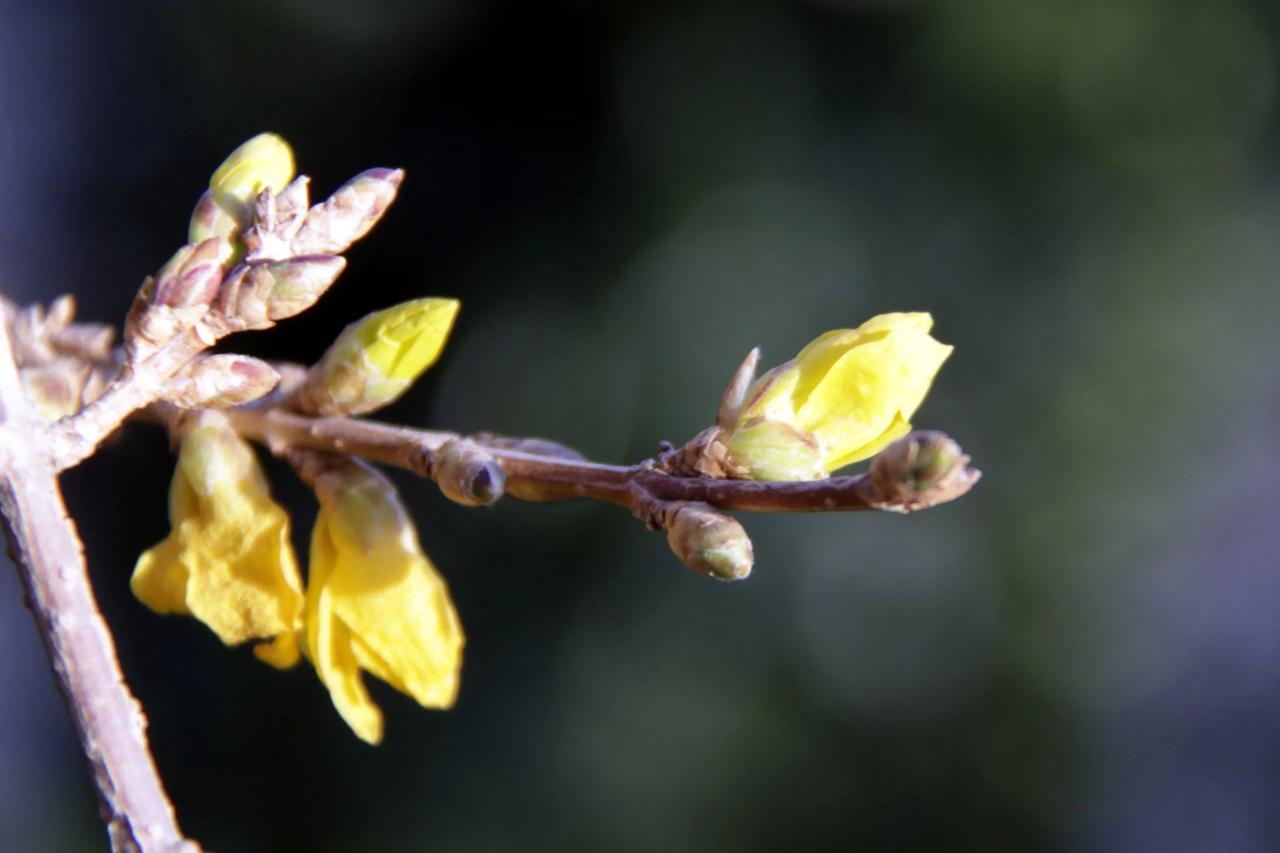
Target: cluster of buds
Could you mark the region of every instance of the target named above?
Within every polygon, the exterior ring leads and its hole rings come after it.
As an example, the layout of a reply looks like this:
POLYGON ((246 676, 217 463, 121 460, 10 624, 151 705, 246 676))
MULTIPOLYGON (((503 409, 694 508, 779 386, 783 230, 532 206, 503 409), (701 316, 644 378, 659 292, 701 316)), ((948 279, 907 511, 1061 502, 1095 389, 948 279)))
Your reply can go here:
MULTIPOLYGON (((188 232, 189 242, 153 277, 147 279, 136 296, 125 325, 125 366, 133 368, 176 339, 195 353, 231 332, 265 329, 312 306, 346 268, 341 253, 373 227, 394 199, 404 174, 398 170, 376 169, 359 174, 318 205, 310 206, 307 177, 294 177, 294 155, 285 140, 269 132, 253 138, 235 150, 211 176, 209 187, 196 204, 188 232)), ((255 369, 248 378, 244 363, 213 362, 200 369, 203 386, 217 389, 208 399, 239 402, 246 388, 262 389, 265 372, 255 369), (221 365, 228 375, 216 378, 213 370, 221 365), (227 396, 225 386, 238 389, 227 396)), ((193 376, 176 381, 173 401, 189 405, 193 376)))
POLYGON ((62 296, 51 303, 47 310, 38 303, 18 308, 0 298, 0 315, 9 325, 14 358, 25 394, 42 416, 51 421, 73 414, 102 393, 114 368, 112 348, 114 330, 107 325, 74 323, 75 303, 71 296, 62 296))

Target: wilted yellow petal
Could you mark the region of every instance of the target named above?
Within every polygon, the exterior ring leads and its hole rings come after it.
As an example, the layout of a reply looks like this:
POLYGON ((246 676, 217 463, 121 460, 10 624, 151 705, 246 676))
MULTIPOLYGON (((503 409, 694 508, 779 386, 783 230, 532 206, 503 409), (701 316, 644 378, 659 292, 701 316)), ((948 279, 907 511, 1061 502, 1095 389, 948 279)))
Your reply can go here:
POLYGON ((362 739, 375 744, 381 737, 381 716, 360 681, 359 670, 369 671, 427 707, 451 707, 457 694, 463 635, 445 584, 420 549, 414 528, 390 482, 370 467, 355 464, 321 475, 315 484, 322 506, 313 535, 306 612, 307 649, 340 714, 362 739))
MULTIPOLYGON (((303 598, 296 563, 290 542, 288 516, 270 497, 250 448, 231 430, 222 416, 209 412, 184 436, 170 495, 171 532, 168 538, 139 557, 130 585, 142 603, 159 612, 192 615, 210 627, 227 645, 291 634, 300 627, 303 598)), ((279 642, 274 660, 284 662, 289 639, 279 642)))

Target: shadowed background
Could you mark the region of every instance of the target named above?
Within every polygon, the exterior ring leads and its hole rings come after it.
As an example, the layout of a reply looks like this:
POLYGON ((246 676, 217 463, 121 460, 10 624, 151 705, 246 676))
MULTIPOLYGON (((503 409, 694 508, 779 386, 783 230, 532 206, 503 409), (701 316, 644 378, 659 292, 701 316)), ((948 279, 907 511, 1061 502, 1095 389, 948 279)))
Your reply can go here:
MULTIPOLYGON (((819 333, 888 310, 932 310, 938 338, 957 347, 915 423, 955 434, 987 476, 962 502, 906 518, 874 514, 744 517, 757 551, 755 576, 732 586, 695 576, 621 510, 596 505, 453 507, 428 484, 398 476, 428 552, 450 583, 469 638, 458 707, 438 714, 373 683, 389 722, 384 745, 369 749, 346 730, 309 666, 278 674, 193 621, 155 616, 127 592, 135 556, 165 535, 171 456, 159 430, 139 425, 64 480, 127 676, 150 717, 152 746, 185 831, 215 851, 498 850, 1273 850, 1280 847, 1280 454, 1279 310, 1280 150, 1275 108, 1280 12, 1261 0, 1005 0, 676 3, 229 0, 216 4, 0 3, 0 290, 23 301, 75 292, 86 320, 119 321, 138 283, 182 242, 191 206, 219 161, 249 135, 273 129, 290 140, 317 196, 370 165, 405 167, 403 194, 317 309, 274 330, 231 339, 234 349, 265 357, 313 360, 350 319, 416 295, 460 296, 463 313, 443 360, 385 418, 411 424, 556 437, 603 461, 632 462, 707 426, 728 375, 753 344, 776 364, 819 333)), ((13 850, 72 851, 105 848, 85 767, 12 571, 0 571, 0 827, 13 850)), ((314 513, 307 491, 270 462, 275 494, 291 508, 302 554, 314 513)))

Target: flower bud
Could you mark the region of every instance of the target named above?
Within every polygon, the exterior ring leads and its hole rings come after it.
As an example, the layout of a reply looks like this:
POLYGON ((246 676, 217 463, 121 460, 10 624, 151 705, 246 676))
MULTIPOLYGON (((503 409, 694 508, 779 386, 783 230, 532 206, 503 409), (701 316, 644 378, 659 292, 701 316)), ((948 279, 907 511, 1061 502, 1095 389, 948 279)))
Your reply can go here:
POLYGON ((462 506, 488 506, 497 501, 504 493, 505 475, 495 459, 475 442, 464 438, 450 440, 432 453, 429 474, 446 497, 462 506))
POLYGON ((294 175, 294 160, 292 150, 284 139, 273 133, 262 133, 245 142, 231 153, 211 176, 209 187, 218 202, 225 207, 230 203, 242 206, 251 204, 265 188, 277 193, 288 184, 294 175))
POLYGON ((269 328, 277 321, 300 313, 313 305, 333 283, 345 268, 345 259, 325 254, 277 261, 253 261, 239 265, 225 280, 219 296, 217 306, 222 318, 231 330, 253 330, 269 328))
POLYGON ((891 444, 873 459, 870 473, 876 488, 877 502, 887 508, 896 508, 906 511, 932 506, 953 500, 966 493, 980 479, 981 473, 968 467, 970 457, 964 454, 958 444, 944 433, 936 431, 917 431, 891 444))
POLYGON ((323 415, 350 415, 367 413, 387 405, 400 397, 426 368, 438 359, 459 307, 458 300, 427 298, 410 301, 372 314, 346 327, 324 355, 309 371, 298 394, 299 405, 305 412, 323 415))
POLYGON ((677 502, 670 507, 665 524, 671 549, 685 564, 696 571, 714 578, 727 581, 744 579, 749 576, 753 563, 753 551, 751 542, 743 527, 737 520, 716 510, 708 504, 697 502, 677 502))
POLYGON ((252 224, 255 199, 265 190, 279 192, 290 182, 294 173, 293 153, 287 143, 277 134, 263 133, 248 140, 231 153, 212 175, 208 192, 199 200, 193 213, 189 229, 189 238, 193 243, 214 235, 230 239, 252 224))
POLYGON ((346 183, 324 202, 311 209, 293 239, 293 254, 340 253, 362 237, 374 226, 395 198, 404 176, 403 170, 376 168, 361 173, 346 183))
POLYGON ((731 469, 743 469, 754 479, 785 480, 819 479, 848 464, 871 456, 910 430, 909 419, 922 402, 934 377, 953 349, 930 337, 932 318, 926 313, 879 314, 856 329, 830 331, 811 342, 792 360, 766 373, 751 386, 732 426, 724 431, 731 469))
POLYGON ((218 354, 199 358, 172 380, 165 397, 168 401, 185 408, 226 408, 254 400, 270 392, 280 382, 280 376, 269 364, 256 358, 232 354, 218 354))

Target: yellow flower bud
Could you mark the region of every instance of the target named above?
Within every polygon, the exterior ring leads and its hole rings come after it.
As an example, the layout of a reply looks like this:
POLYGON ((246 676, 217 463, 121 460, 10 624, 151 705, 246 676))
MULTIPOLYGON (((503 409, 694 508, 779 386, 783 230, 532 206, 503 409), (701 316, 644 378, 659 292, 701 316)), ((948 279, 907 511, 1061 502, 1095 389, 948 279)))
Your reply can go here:
POLYGON ((229 238, 251 223, 254 200, 265 188, 279 193, 293 178, 295 165, 292 150, 284 139, 274 133, 263 133, 248 140, 231 153, 212 175, 209 187, 210 193, 202 197, 193 214, 189 230, 189 241, 196 242, 215 235, 229 238))
POLYGON ((748 391, 735 423, 727 434, 730 461, 756 479, 785 480, 818 479, 846 465, 870 457, 910 430, 909 420, 923 400, 936 373, 953 349, 929 336, 932 320, 928 313, 895 313, 876 316, 856 329, 831 331, 814 340, 792 360, 764 374, 748 391))
POLYGON ((156 612, 191 615, 205 623, 228 646, 256 639, 273 639, 268 656, 276 665, 287 665, 297 660, 296 632, 300 630, 304 596, 289 535, 289 520, 284 510, 269 497, 266 482, 249 445, 232 430, 223 415, 207 411, 183 437, 170 494, 171 532, 167 539, 140 555, 130 583, 134 594, 156 612))
POLYGON ((299 392, 300 405, 308 412, 325 415, 363 414, 380 408, 398 399, 427 367, 434 363, 442 350, 459 307, 458 300, 426 298, 411 301, 371 314, 347 327, 320 360, 310 370, 299 392))
POLYGON ((321 505, 312 538, 305 616, 305 649, 343 719, 362 740, 375 745, 382 737, 382 715, 365 690, 360 671, 367 671, 418 701, 424 707, 449 708, 456 698, 464 637, 445 583, 421 550, 413 524, 391 483, 373 468, 349 459, 319 474, 314 485, 321 505))
POLYGON ((274 192, 279 192, 293 179, 295 165, 292 150, 284 139, 274 133, 262 133, 250 139, 234 150, 212 175, 209 186, 218 201, 223 203, 232 200, 241 204, 251 204, 263 190, 269 188, 274 192))

